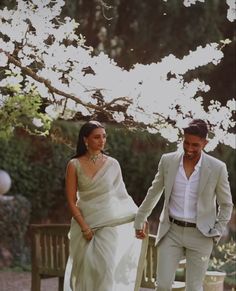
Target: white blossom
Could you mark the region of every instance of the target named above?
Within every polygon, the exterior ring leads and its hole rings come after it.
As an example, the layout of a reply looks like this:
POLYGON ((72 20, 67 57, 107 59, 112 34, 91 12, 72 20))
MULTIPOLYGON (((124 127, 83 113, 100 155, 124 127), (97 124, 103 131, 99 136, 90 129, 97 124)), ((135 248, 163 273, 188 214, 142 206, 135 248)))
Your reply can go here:
POLYGON ((113 116, 114 120, 115 120, 119 123, 125 120, 124 114, 121 112, 116 112, 112 114, 114 115, 113 116))
POLYGON ((167 125, 166 127, 162 127, 159 131, 162 136, 167 139, 171 142, 177 142, 179 138, 179 133, 178 129, 171 127, 173 126, 167 125))
POLYGON ((5 67, 7 65, 8 59, 8 58, 5 53, 1 53, 0 51, 0 67, 5 67))
POLYGON ((40 127, 43 126, 43 123, 41 119, 39 118, 33 118, 32 122, 36 127, 40 127))
POLYGON ((232 111, 236 111, 236 100, 234 99, 230 100, 228 100, 226 106, 232 111))
POLYGON ((60 110, 57 109, 59 109, 58 106, 54 105, 50 105, 45 108, 45 112, 53 119, 57 119, 58 118, 60 114, 60 110))
MULTIPOLYGON (((196 79, 189 82, 185 81, 184 75, 190 71, 211 64, 218 65, 224 56, 219 45, 226 45, 229 40, 199 46, 194 50, 190 51, 181 59, 171 54, 165 57, 161 61, 145 65, 137 63, 129 71, 118 66, 115 61, 103 52, 97 55, 92 55, 92 49, 85 46, 85 38, 81 35, 76 35, 75 30, 79 25, 76 21, 68 17, 62 19, 60 25, 55 24, 54 18, 60 16, 64 1, 35 0, 29 1, 17 0, 17 10, 0 9, 0 34, 8 36, 10 40, 6 42, 0 37, 0 63, 3 67, 7 65, 7 53, 12 54, 17 43, 23 43, 22 49, 18 53, 17 57, 23 67, 30 67, 33 63, 40 64, 32 67, 37 76, 47 80, 54 87, 74 97, 70 99, 56 93, 52 94, 43 82, 39 82, 28 75, 24 75, 24 87, 20 88, 27 93, 33 88, 42 97, 47 99, 49 105, 45 109, 47 115, 53 119, 61 118, 70 119, 78 112, 85 116, 93 115, 94 111, 85 104, 97 105, 97 99, 92 97, 97 90, 102 93, 102 102, 107 103, 112 102, 121 105, 126 101, 115 102, 116 98, 123 97, 129 104, 126 113, 135 122, 144 124, 150 132, 158 132, 171 142, 179 142, 181 129, 191 117, 206 119, 212 126, 213 138, 209 141, 207 149, 212 151, 219 142, 235 147, 232 141, 235 135, 227 133, 236 124, 232 119, 232 113, 235 109, 235 99, 229 100, 225 107, 213 100, 208 109, 204 108, 201 92, 207 92, 212 88, 202 80, 196 79), (73 41, 78 46, 62 44, 65 39, 73 41), (30 22, 36 31, 29 31, 28 22, 30 22), (51 37, 51 44, 44 41, 51 37), (85 73, 85 68, 91 68, 90 72, 85 73), (166 120, 172 120, 170 125, 166 120), (82 104, 76 102, 77 98, 82 104)), ((13 64, 9 64, 5 77, 0 81, 0 86, 22 86, 23 77, 20 69, 13 64)), ((112 112, 113 118, 119 123, 125 121, 125 115, 122 111, 112 112)), ((183 5, 188 6, 204 0, 185 0, 183 5)), ((226 1, 233 12, 233 1, 226 1)), ((37 120, 32 120, 36 125, 41 123, 37 120)))
POLYGON ((234 0, 226 0, 226 2, 229 7, 227 11, 227 18, 230 22, 234 22, 232 21, 236 20, 236 1, 234 0))
MULTIPOLYGON (((232 22, 236 19, 236 1, 234 0, 226 0, 226 2, 229 7, 227 11, 227 19, 232 22)), ((183 5, 186 7, 191 7, 189 6, 194 5, 198 2, 202 2, 203 3, 206 1, 204 0, 183 0, 183 5)), ((167 2, 167 0, 162 0, 165 2, 167 2)))

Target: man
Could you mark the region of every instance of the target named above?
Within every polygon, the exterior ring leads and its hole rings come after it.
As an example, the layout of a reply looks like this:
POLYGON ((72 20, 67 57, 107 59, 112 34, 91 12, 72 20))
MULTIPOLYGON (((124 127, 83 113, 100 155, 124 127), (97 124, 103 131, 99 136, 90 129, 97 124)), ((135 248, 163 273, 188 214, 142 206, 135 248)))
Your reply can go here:
POLYGON ((160 218, 156 242, 158 246, 157 279, 157 286, 156 291, 164 291, 171 290, 171 288, 179 261, 185 256, 186 258, 186 291, 201 291, 205 274, 213 246, 213 242, 218 242, 224 231, 231 216, 232 208, 232 201, 226 166, 223 162, 204 153, 203 150, 207 143, 207 136, 208 132, 207 125, 202 119, 195 119, 190 122, 188 127, 184 128, 183 149, 183 153, 176 152, 163 155, 159 163, 158 171, 146 196, 137 213, 134 224, 136 231, 136 237, 142 239, 145 237, 145 222, 160 198, 163 192, 165 197, 163 209, 160 218))

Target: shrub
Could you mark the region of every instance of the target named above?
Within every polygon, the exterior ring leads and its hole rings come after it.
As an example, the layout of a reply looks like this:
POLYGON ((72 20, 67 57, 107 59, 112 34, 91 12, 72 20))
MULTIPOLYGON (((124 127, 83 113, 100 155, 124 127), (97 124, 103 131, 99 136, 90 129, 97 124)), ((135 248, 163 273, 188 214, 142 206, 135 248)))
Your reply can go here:
MULTIPOLYGON (((52 128, 50 137, 30 136, 23 132, 18 131, 14 137, 7 141, 0 139, 0 168, 7 171, 10 175, 13 183, 8 195, 15 195, 22 194, 30 201, 32 208, 31 221, 47 218, 50 210, 54 209, 60 204, 65 205, 66 201, 64 191, 64 177, 67 162, 74 153, 75 148, 80 125, 80 123, 60 121, 54 123, 52 128)), ((176 146, 169 143, 158 135, 153 135, 139 131, 129 131, 126 129, 108 125, 107 130, 108 135, 107 142, 107 150, 110 155, 116 158, 120 162, 124 179, 129 193, 138 205, 142 202, 157 170, 157 168, 160 157, 163 153, 175 150, 176 146)), ((224 146, 219 146, 212 154, 226 162, 229 170, 232 192, 235 193, 235 185, 232 180, 236 170, 235 154, 233 156, 233 150, 224 146)), ((161 205, 159 202, 158 206, 154 212, 159 210, 161 205)))
POLYGON ((19 195, 12 197, 0 197, 0 233, 5 235, 1 235, 0 246, 0 267, 10 266, 13 262, 20 265, 26 265, 29 261, 29 251, 26 247, 25 242, 25 236, 27 229, 30 217, 30 203, 24 196, 19 195))

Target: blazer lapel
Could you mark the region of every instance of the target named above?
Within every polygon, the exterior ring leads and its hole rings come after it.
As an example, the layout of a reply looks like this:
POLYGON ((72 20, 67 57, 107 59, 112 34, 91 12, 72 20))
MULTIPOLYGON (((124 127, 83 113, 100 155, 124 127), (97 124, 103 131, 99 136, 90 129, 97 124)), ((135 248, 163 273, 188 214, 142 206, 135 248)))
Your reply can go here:
POLYGON ((171 161, 169 161, 168 168, 167 170, 166 168, 167 181, 165 187, 165 193, 167 197, 170 196, 173 186, 175 179, 179 166, 181 157, 181 153, 177 152, 175 156, 173 157, 171 161))
POLYGON ((207 160, 207 156, 204 152, 203 154, 203 158, 200 171, 200 177, 198 191, 198 195, 200 195, 204 189, 205 185, 206 186, 210 173, 210 171, 207 160))

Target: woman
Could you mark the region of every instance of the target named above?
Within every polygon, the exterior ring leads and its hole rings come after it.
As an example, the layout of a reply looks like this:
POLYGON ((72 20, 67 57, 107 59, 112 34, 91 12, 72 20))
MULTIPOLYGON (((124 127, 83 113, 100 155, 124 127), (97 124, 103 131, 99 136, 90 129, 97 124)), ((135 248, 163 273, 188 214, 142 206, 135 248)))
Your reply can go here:
POLYGON ((136 277, 137 266, 141 247, 140 241, 135 239, 133 223, 137 207, 127 192, 123 181, 120 167, 118 162, 113 158, 104 154, 103 150, 106 142, 106 133, 104 128, 98 121, 90 121, 81 127, 78 140, 76 156, 69 161, 66 172, 66 191, 68 203, 70 209, 73 217, 69 234, 70 242, 70 253, 65 273, 64 291, 133 291, 136 277))

